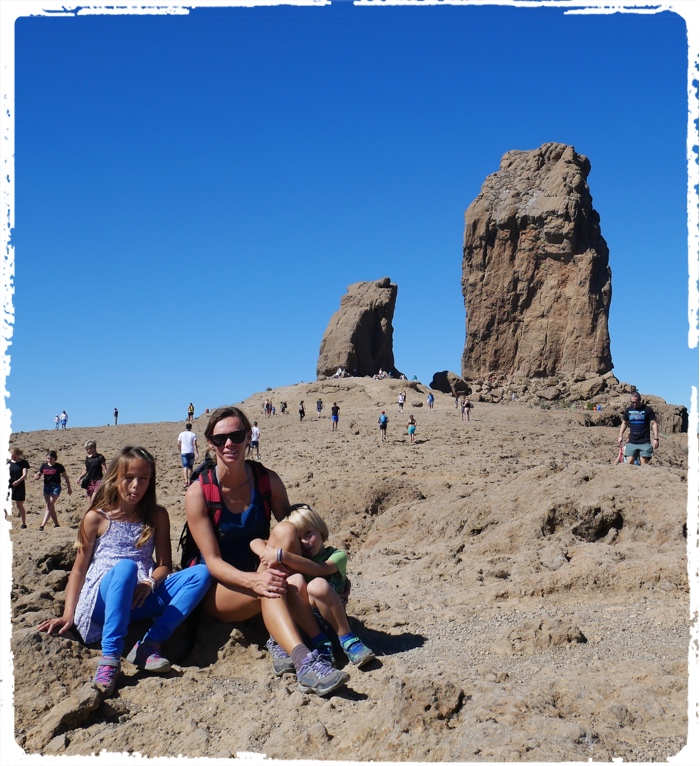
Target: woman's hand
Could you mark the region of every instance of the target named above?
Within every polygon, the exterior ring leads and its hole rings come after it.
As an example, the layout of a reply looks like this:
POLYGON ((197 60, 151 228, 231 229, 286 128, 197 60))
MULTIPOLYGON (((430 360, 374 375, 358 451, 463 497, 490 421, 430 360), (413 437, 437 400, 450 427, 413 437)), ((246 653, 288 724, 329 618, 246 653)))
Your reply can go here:
POLYGON ((267 570, 251 574, 251 579, 250 586, 257 595, 268 598, 278 598, 286 593, 286 574, 279 569, 269 568, 267 570))
POLYGON ((61 617, 55 618, 43 621, 37 626, 37 630, 46 632, 50 635, 55 632, 59 635, 63 634, 73 626, 73 620, 63 616, 61 617))
POLYGON ((153 592, 149 582, 141 582, 136 587, 134 591, 131 608, 135 609, 142 606, 148 597, 153 592))

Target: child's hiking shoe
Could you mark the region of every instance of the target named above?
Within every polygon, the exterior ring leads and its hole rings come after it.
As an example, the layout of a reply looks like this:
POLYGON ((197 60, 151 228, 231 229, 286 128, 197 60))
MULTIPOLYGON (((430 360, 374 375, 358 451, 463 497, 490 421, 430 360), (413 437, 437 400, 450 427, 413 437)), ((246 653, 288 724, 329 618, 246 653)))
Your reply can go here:
POLYGON ((117 657, 103 656, 98 662, 97 670, 93 679, 93 683, 97 686, 105 697, 109 697, 113 694, 120 671, 121 662, 117 657))
POLYGON ((349 679, 349 675, 345 672, 334 668, 326 661, 320 658, 318 652, 314 650, 308 654, 297 672, 298 690, 304 693, 314 693, 320 696, 325 696, 346 683, 349 679))
POLYGON ((330 640, 325 640, 313 645, 313 649, 317 651, 320 659, 322 659, 335 668, 336 666, 333 646, 330 640))
POLYGON ((360 667, 366 664, 376 657, 375 656, 371 649, 364 644, 359 638, 355 637, 346 644, 343 649, 348 658, 355 666, 360 667))
POLYGON ((273 671, 276 676, 280 677, 286 674, 295 672, 295 667, 291 657, 287 653, 271 636, 266 643, 266 647, 272 658, 273 664, 273 671))
POLYGON ((138 641, 127 656, 127 661, 142 669, 152 672, 159 673, 163 673, 168 672, 171 668, 171 662, 160 654, 160 643, 155 641, 138 641))

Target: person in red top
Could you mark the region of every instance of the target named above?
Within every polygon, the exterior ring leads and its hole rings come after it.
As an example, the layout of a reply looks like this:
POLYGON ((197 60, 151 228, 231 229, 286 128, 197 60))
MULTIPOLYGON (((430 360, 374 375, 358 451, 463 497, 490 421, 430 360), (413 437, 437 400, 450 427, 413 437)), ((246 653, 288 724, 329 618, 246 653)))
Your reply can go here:
POLYGON ((46 510, 41 524, 39 528, 42 532, 50 517, 54 523, 54 527, 60 526, 58 522, 55 507, 56 501, 61 491, 61 476, 63 476, 67 488, 68 494, 72 494, 72 489, 70 484, 70 480, 63 465, 57 462, 57 455, 56 451, 52 450, 47 453, 46 461, 35 474, 34 479, 37 480, 43 477, 44 481, 44 499, 46 506, 46 510))

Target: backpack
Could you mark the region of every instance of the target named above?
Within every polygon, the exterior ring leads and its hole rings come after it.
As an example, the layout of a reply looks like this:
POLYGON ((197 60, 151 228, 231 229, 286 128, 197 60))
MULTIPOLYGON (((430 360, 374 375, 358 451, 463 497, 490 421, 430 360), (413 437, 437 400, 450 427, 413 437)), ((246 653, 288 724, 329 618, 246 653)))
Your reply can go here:
MULTIPOLYGON (((215 535, 218 535, 218 531, 221 520, 222 504, 220 488, 217 480, 215 467, 210 464, 203 467, 197 478, 202 489, 208 513, 215 535)), ((256 493, 261 494, 264 509, 267 519, 271 519, 271 503, 272 495, 269 474, 268 470, 259 462, 246 460, 246 465, 251 468, 256 493)), ((190 532, 187 522, 185 522, 178 544, 178 550, 182 549, 180 565, 181 570, 202 562, 201 554, 190 532)))

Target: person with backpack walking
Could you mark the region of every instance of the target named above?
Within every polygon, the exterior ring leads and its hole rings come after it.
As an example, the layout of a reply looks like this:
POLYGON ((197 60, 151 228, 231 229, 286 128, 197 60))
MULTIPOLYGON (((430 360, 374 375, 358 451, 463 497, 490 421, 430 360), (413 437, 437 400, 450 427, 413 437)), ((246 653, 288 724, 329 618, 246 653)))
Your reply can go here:
POLYGON ((300 422, 302 422, 305 416, 305 411, 304 402, 305 401, 301 400, 298 409, 300 422))
POLYGON ((126 634, 130 622, 155 617, 155 622, 127 656, 127 661, 150 672, 165 673, 171 669, 171 663, 160 654, 160 646, 195 608, 212 582, 206 566, 200 565, 173 574, 168 512, 156 502, 155 460, 144 448, 127 446, 122 449, 111 463, 80 524, 77 543, 77 555, 68 581, 63 616, 42 621, 37 630, 63 635, 74 625, 86 645, 101 639, 102 654, 93 681, 105 698, 113 694, 119 675, 126 634))
POLYGON ((387 435, 388 417, 383 409, 378 418, 378 420, 381 438, 381 441, 384 442, 387 440, 387 435))
POLYGON ((293 526, 277 524, 270 532, 271 514, 278 522, 284 518, 290 506, 285 486, 278 475, 257 462, 245 460, 246 449, 252 434, 252 425, 243 411, 230 405, 213 411, 205 430, 207 443, 216 460, 216 468, 205 468, 186 493, 187 534, 196 547, 195 558, 200 555, 216 582, 202 601, 205 611, 223 622, 243 622, 260 613, 271 636, 268 646, 273 659, 273 668, 276 675, 295 672, 300 691, 325 696, 346 683, 350 675, 335 668, 304 644, 297 625, 308 635, 316 635, 318 627, 311 608, 304 609, 298 599, 287 600, 287 569, 280 563, 268 568, 261 566, 259 559, 250 548, 251 541, 257 538, 267 539, 276 551, 288 550, 299 553, 299 543, 293 526))

